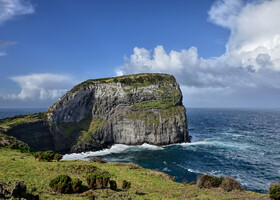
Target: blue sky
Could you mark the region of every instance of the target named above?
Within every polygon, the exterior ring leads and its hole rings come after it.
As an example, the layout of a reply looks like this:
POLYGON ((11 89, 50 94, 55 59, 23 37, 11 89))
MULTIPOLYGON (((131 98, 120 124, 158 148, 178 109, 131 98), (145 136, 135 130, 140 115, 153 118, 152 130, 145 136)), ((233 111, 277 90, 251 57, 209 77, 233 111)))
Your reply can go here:
POLYGON ((280 32, 278 12, 279 0, 269 1, 215 0, 160 0, 148 1, 102 0, 47 0, 0 0, 0 107, 48 107, 74 85, 87 79, 145 72, 160 72, 173 74, 180 84, 184 97, 184 103, 186 107, 280 107, 280 72, 279 59, 280 32), (273 19, 273 23, 267 23, 268 19, 273 19), (255 16, 263 16, 256 20, 255 16))

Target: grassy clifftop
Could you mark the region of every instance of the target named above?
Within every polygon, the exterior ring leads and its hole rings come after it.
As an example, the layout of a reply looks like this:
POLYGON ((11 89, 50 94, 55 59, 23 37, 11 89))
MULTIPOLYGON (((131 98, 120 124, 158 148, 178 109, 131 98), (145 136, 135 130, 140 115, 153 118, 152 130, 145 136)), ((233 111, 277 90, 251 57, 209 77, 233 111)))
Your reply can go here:
POLYGON ((161 82, 175 83, 176 81, 174 77, 174 76, 168 74, 154 73, 142 73, 144 74, 128 75, 116 77, 113 77, 97 79, 90 79, 79 84, 74 87, 70 92, 73 93, 79 90, 80 88, 89 86, 89 85, 101 83, 120 83, 125 86, 142 87, 161 82))
POLYGON ((23 181, 27 186, 28 192, 32 192, 34 194, 39 194, 40 199, 87 199, 90 194, 91 194, 97 197, 96 199, 139 199, 179 199, 200 200, 204 199, 217 200, 235 199, 262 200, 269 200, 268 195, 256 193, 248 191, 239 191, 225 192, 219 188, 215 189, 201 189, 194 185, 185 185, 171 181, 169 176, 163 173, 143 168, 135 164, 129 163, 102 163, 83 161, 66 161, 40 162, 34 159, 34 157, 28 154, 22 153, 17 150, 12 150, 2 147, 0 150, 0 183, 12 182, 7 187, 11 189, 14 181, 23 181), (96 167, 109 172, 117 183, 119 190, 115 191, 108 189, 89 190, 78 194, 61 194, 53 192, 49 186, 50 179, 62 174, 66 174, 72 177, 76 177, 82 180, 84 185, 86 185, 86 176, 91 170, 96 168, 96 167), (131 188, 127 191, 120 189, 123 180, 131 181, 131 188))
POLYGON ((37 114, 21 115, 17 115, 17 116, 0 119, 0 131, 1 131, 5 132, 14 127, 22 124, 35 122, 40 121, 47 121, 45 113, 35 113, 37 114))

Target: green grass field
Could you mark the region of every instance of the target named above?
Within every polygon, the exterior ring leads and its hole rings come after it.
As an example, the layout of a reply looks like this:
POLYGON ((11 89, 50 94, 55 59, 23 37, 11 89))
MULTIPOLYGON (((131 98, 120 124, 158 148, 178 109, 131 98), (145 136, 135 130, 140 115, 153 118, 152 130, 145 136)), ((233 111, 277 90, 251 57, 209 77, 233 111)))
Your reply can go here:
POLYGON ((173 182, 169 176, 163 173, 143 168, 135 164, 129 163, 101 163, 85 161, 64 161, 40 162, 28 153, 22 153, 18 150, 13 150, 1 147, 0 150, 0 183, 11 182, 8 187, 10 189, 12 188, 14 181, 23 181, 27 186, 27 190, 35 194, 39 194, 40 199, 87 199, 90 194, 96 195, 96 199, 151 199, 175 199, 206 200, 210 199, 220 200, 231 199, 264 200, 269 199, 268 195, 256 193, 248 191, 240 191, 224 192, 221 188, 209 189, 200 189, 195 185, 184 185, 180 183, 173 182), (50 179, 62 174, 66 174, 72 177, 80 178, 86 187, 86 176, 97 168, 108 171, 113 176, 111 179, 116 180, 119 190, 113 191, 109 189, 89 190, 79 194, 59 194, 52 191, 49 186, 50 179), (124 191, 120 188, 123 180, 131 181, 131 189, 124 191))

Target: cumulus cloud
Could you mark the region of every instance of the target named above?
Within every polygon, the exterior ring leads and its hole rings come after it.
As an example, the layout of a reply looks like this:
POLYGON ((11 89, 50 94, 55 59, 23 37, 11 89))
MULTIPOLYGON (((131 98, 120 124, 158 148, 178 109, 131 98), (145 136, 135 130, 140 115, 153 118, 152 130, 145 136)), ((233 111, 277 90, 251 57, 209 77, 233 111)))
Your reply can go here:
POLYGON ((30 2, 29 0, 0 0, 0 25, 7 21, 12 19, 20 15, 30 14, 34 13, 35 10, 33 6, 30 2))
MULTIPOLYGON (((203 58, 199 57, 197 47, 192 47, 178 51, 174 51, 166 52, 163 46, 157 46, 151 51, 144 48, 135 47, 134 52, 130 57, 125 59, 124 65, 116 70, 117 75, 145 72, 161 72, 173 74, 181 84, 184 92, 189 98, 202 99, 211 99, 209 95, 216 94, 216 103, 223 99, 235 97, 242 98, 248 102, 255 100, 260 96, 260 92, 266 93, 272 99, 280 96, 280 81, 280 20, 279 16, 280 4, 280 0, 260 1, 250 1, 245 4, 242 0, 217 0, 212 6, 209 11, 209 21, 230 30, 230 36, 226 46, 226 50, 224 54, 218 57, 212 58, 203 58)), ((275 106, 279 106, 279 102, 273 101, 275 106)), ((215 97, 212 98, 214 103, 215 97)))
POLYGON ((6 96, 5 99, 10 100, 19 100, 44 101, 55 100, 62 96, 65 93, 76 83, 70 76, 53 74, 30 74, 32 75, 20 76, 15 76, 10 78, 10 79, 20 85, 20 93, 18 94, 14 94, 6 96))

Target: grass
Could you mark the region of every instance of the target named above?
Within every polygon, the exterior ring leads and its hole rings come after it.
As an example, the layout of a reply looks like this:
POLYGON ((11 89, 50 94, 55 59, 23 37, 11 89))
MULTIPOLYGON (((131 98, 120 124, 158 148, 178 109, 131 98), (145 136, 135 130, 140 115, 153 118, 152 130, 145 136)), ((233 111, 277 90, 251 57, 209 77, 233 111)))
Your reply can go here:
MULTIPOLYGON (((135 199, 175 199, 180 199, 199 200, 206 199, 221 200, 232 199, 267 200, 269 199, 268 195, 256 193, 248 191, 241 191, 224 192, 221 188, 209 189, 200 189, 195 185, 185 185, 168 180, 170 177, 163 173, 143 168, 135 164, 129 163, 101 163, 82 161, 39 162, 32 156, 28 154, 23 154, 16 150, 10 150, 2 148, 0 151, 0 182, 17 181, 24 181, 27 186, 27 190, 40 195, 40 199, 85 199, 89 194, 93 194, 99 199, 126 199, 130 198, 135 199), (86 176, 98 168, 107 171, 112 175, 112 180, 116 180, 119 190, 115 191, 107 189, 91 190, 78 194, 61 194, 53 192, 50 188, 49 185, 50 180, 62 174, 66 174, 72 177, 80 178, 83 182, 83 185, 86 185, 86 176), (127 191, 120 189, 124 180, 131 182, 131 188, 127 191), (15 157, 14 161, 10 160, 15 157)), ((10 190, 14 184, 10 184, 9 186, 10 190)))
POLYGON ((40 121, 47 121, 45 113, 35 113, 37 114, 22 115, 18 115, 13 117, 0 119, 0 131, 4 131, 5 132, 14 127, 22 124, 35 122, 40 121))
POLYGON ((130 75, 123 76, 106 78, 96 79, 90 79, 77 85, 70 90, 70 93, 74 93, 82 88, 86 88, 93 84, 112 83, 120 83, 124 86, 141 87, 143 87, 160 82, 165 82, 172 83, 176 82, 175 78, 171 75, 166 74, 154 73, 146 73, 142 74, 130 75))

